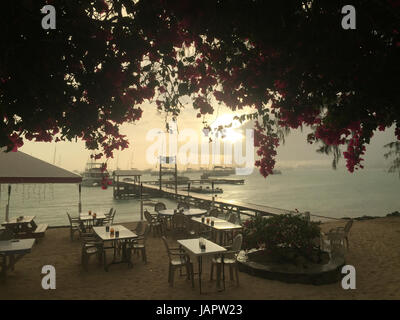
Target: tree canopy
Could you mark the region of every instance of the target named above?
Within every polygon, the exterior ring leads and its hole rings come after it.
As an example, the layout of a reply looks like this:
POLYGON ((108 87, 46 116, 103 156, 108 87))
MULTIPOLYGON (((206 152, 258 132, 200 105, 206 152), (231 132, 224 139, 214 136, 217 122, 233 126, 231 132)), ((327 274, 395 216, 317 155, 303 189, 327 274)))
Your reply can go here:
POLYGON ((120 124, 138 121, 142 116, 141 104, 147 100, 155 102, 158 109, 176 118, 184 106, 182 97, 190 97, 199 118, 213 113, 215 105, 221 102, 234 111, 248 107, 253 110, 240 118, 255 119, 255 144, 259 158, 255 164, 264 176, 270 175, 275 164, 276 149, 283 134, 291 129, 307 126, 313 131, 307 138, 308 143, 319 143, 318 151, 334 154, 334 165, 343 152, 349 172, 362 167, 363 154, 374 132, 394 126, 396 138, 400 141, 400 97, 398 93, 400 68, 400 0, 353 0, 352 4, 356 10, 356 29, 343 29, 341 23, 344 15, 341 11, 346 2, 313 0, 306 1, 218 0, 201 1, 177 0, 111 0, 103 1, 73 0, 45 1, 19 0, 4 2, 0 17, 1 38, 0 65, 0 146, 7 146, 9 151, 20 147, 24 140, 45 141, 83 139, 88 149, 99 150, 96 157, 112 157, 114 150, 127 148, 129 142, 119 131, 120 124), (42 29, 41 22, 43 15, 40 10, 47 3, 56 8, 56 29, 42 29))

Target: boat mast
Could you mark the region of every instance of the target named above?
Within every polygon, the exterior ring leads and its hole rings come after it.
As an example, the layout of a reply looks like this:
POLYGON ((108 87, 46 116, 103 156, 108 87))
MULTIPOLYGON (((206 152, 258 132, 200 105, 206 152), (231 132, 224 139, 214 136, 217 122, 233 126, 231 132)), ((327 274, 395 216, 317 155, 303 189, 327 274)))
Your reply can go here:
POLYGON ((55 146, 53 156, 53 165, 55 165, 56 155, 56 144, 55 146))
POLYGON ((127 169, 133 169, 132 165, 133 163, 133 150, 131 153, 130 164, 130 168, 127 169))

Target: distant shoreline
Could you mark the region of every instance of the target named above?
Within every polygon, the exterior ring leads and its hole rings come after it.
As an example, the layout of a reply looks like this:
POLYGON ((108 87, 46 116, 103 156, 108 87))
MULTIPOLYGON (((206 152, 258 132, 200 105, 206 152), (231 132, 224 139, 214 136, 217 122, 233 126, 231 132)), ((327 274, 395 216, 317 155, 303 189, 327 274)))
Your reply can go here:
POLYGON ((400 213, 399 211, 395 211, 393 212, 388 214, 384 216, 371 216, 365 215, 358 217, 355 218, 345 217, 340 218, 346 220, 351 220, 351 219, 359 221, 375 219, 379 218, 394 217, 400 217, 400 213))

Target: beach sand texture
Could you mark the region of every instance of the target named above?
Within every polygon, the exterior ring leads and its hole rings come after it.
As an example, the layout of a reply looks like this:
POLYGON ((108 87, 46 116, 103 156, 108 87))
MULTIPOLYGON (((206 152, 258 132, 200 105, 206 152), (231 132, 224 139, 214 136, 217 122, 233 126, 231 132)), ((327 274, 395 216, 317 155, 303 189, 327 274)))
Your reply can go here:
MULTIPOLYGON (((84 271, 80 263, 81 244, 79 240, 70 241, 68 228, 49 229, 44 239, 34 246, 33 251, 17 263, 14 271, 9 272, 5 283, 0 283, 0 299, 149 299, 154 300, 187 299, 313 299, 400 299, 400 218, 393 217, 362 221, 355 221, 349 235, 350 247, 346 260, 348 264, 356 267, 356 290, 343 290, 339 281, 335 284, 318 286, 286 283, 258 278, 239 272, 240 284, 238 288, 234 282, 229 280, 229 272, 226 268, 226 291, 216 292, 215 281, 209 282, 210 263, 205 259, 203 263, 203 288, 206 293, 199 295, 197 274, 195 278, 195 288, 191 288, 191 283, 176 272, 174 287, 168 286, 168 258, 161 238, 149 235, 147 243, 148 264, 144 264, 138 256, 133 257, 134 266, 130 270, 125 263, 111 266, 108 273, 98 264, 94 256, 90 259, 88 272, 84 271), (56 290, 44 290, 41 286, 41 270, 43 265, 53 265, 56 269, 56 290)), ((337 226, 344 226, 345 221, 322 224, 322 229, 326 231, 337 226)), ((136 223, 128 223, 124 226, 132 229, 136 223)), ((169 238, 170 245, 175 246, 176 242, 169 238)), ((195 273, 197 269, 197 263, 195 263, 195 273)))

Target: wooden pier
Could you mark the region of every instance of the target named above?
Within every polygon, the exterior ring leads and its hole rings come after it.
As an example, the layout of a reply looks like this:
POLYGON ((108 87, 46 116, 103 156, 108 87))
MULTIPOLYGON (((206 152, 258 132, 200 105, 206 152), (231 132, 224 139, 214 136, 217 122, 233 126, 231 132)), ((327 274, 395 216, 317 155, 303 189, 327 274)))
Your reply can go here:
POLYGON ((127 199, 133 197, 138 197, 140 194, 140 186, 141 182, 140 179, 141 175, 136 173, 136 171, 132 170, 115 170, 113 173, 113 195, 114 199, 127 199))
POLYGON ((150 181, 140 181, 141 175, 133 170, 117 170, 113 172, 113 193, 114 199, 128 199, 133 197, 140 199, 141 215, 141 219, 143 219, 143 205, 146 203, 152 203, 151 197, 161 198, 166 197, 174 200, 178 202, 183 202, 193 207, 206 209, 213 208, 217 208, 223 213, 237 213, 239 219, 243 216, 250 217, 259 216, 270 216, 283 214, 294 213, 293 211, 231 200, 216 199, 215 184, 232 184, 239 185, 244 184, 244 179, 214 178, 185 180, 185 183, 180 183, 178 176, 177 163, 176 156, 159 156, 159 165, 158 180, 150 181), (189 187, 194 184, 210 184, 211 194, 191 193, 189 187), (186 190, 178 190, 178 184, 187 184, 186 190), (174 179, 169 180, 163 179, 163 175, 173 175, 174 179), (171 165, 174 167, 167 167, 171 165))
POLYGON ((189 204, 190 206, 204 209, 215 208, 219 209, 223 213, 236 213, 239 219, 244 218, 253 217, 258 215, 265 216, 269 216, 292 213, 293 211, 231 200, 225 199, 217 199, 216 193, 213 192, 215 184, 233 184, 237 185, 244 184, 244 179, 209 178, 205 179, 189 180, 186 181, 187 186, 186 190, 178 190, 178 176, 175 157, 160 157, 160 166, 159 179, 152 181, 141 181, 141 175, 133 170, 117 170, 113 172, 113 193, 114 199, 123 199, 136 198, 141 201, 141 220, 143 217, 143 206, 147 203, 151 203, 150 199, 153 197, 158 198, 169 198, 179 202, 183 202, 189 204), (211 194, 201 194, 190 191, 190 186, 196 184, 209 184, 211 190, 211 194), (173 171, 174 179, 168 180, 162 179, 164 175, 173 171), (162 171, 167 168, 162 163, 169 164, 174 164, 174 170, 162 171))
POLYGON ((239 218, 252 217, 259 215, 264 216, 270 216, 283 214, 294 213, 293 211, 266 206, 225 199, 219 199, 211 194, 191 194, 190 191, 183 191, 177 190, 175 191, 173 187, 167 188, 158 186, 152 182, 151 183, 141 182, 140 185, 136 182, 130 182, 124 181, 123 183, 125 186, 126 190, 134 190, 138 192, 134 197, 145 200, 149 198, 167 198, 172 199, 178 202, 183 202, 191 205, 189 206, 207 209, 212 207, 217 208, 223 213, 237 213, 239 218))

